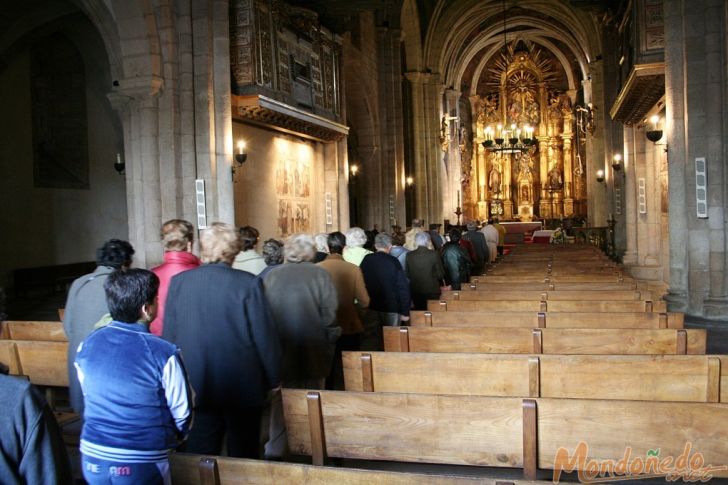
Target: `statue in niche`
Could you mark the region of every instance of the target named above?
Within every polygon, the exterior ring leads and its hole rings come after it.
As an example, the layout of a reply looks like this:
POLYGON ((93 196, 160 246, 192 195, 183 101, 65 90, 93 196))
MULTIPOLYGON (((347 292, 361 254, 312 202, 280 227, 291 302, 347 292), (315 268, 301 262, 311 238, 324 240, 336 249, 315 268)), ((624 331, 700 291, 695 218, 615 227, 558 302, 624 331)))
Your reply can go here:
POLYGON ((500 168, 497 162, 492 162, 492 163, 488 178, 488 185, 489 191, 497 196, 501 191, 501 175, 500 168))
POLYGON ((530 152, 525 152, 519 156, 518 161, 518 179, 530 178, 529 177, 532 172, 533 168, 533 163, 530 152))
POLYGON ((548 183, 547 185, 549 189, 553 190, 560 189, 563 185, 563 181, 562 176, 557 164, 554 164, 547 174, 548 183))
POLYGON ((508 119, 510 123, 518 123, 522 112, 522 105, 520 101, 516 100, 512 100, 508 107, 508 119))
POLYGON ((535 101, 533 93, 531 91, 527 91, 525 96, 526 102, 526 117, 529 123, 534 124, 538 124, 540 119, 540 108, 538 102, 535 101))
POLYGON ((528 184, 523 184, 521 185, 520 196, 520 202, 522 203, 526 203, 531 201, 530 194, 530 192, 528 184))
POLYGON ((459 125, 459 148, 461 153, 464 153, 466 151, 466 147, 468 135, 468 131, 466 126, 464 122, 459 125))
POLYGON ((559 119, 561 115, 560 101, 558 93, 554 92, 550 98, 549 102, 548 113, 549 119, 553 121, 559 119))
POLYGON ((440 139, 441 147, 443 151, 447 151, 449 145, 450 139, 450 135, 449 118, 447 115, 443 115, 441 121, 441 130, 440 139))
POLYGON ((558 102, 561 113, 564 114, 571 113, 572 109, 571 100, 567 93, 563 93, 559 95, 558 102))

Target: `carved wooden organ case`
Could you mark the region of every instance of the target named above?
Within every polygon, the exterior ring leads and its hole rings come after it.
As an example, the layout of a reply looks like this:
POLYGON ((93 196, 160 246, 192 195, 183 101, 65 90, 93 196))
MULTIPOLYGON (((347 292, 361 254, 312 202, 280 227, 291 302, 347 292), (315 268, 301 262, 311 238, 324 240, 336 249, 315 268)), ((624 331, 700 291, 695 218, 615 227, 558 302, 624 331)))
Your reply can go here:
POLYGON ((486 81, 478 84, 477 94, 470 97, 472 140, 469 163, 465 160, 464 167, 470 171, 464 178, 469 186, 464 188, 472 204, 466 204, 466 216, 479 219, 498 216, 501 220, 567 217, 581 212, 585 205, 585 172, 579 145, 574 150, 575 120, 573 108, 576 92, 565 87, 564 76, 559 74, 559 63, 533 43, 510 43, 486 68, 486 81), (520 138, 515 147, 523 147, 522 139, 533 139, 527 149, 514 148, 507 140, 516 137, 520 138), (504 138, 505 144, 493 144, 488 148, 483 146, 483 141, 504 138))

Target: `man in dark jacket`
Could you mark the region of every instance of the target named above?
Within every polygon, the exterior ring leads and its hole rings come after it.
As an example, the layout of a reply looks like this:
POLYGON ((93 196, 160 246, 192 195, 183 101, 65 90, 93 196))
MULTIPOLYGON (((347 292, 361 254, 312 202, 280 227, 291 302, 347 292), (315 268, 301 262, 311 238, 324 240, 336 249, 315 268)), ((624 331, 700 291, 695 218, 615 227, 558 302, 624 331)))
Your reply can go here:
POLYGON ((401 322, 409 321, 410 303, 410 295, 409 284, 399 261, 388 253, 392 246, 392 240, 390 235, 386 233, 378 233, 375 239, 375 246, 376 252, 365 256, 360 267, 362 271, 366 287, 370 297, 370 305, 365 316, 364 327, 364 332, 361 345, 361 350, 383 350, 382 326, 399 326, 401 322))
POLYGON ((440 293, 440 288, 444 275, 444 270, 438 253, 428 248, 430 242, 430 238, 429 234, 422 232, 415 235, 415 242, 417 249, 408 253, 406 259, 406 273, 410 281, 410 285, 413 304, 415 310, 427 310, 427 300, 435 300, 439 299, 440 293))
POLYGON ((63 440, 52 412, 42 396, 26 379, 3 375, 0 371, 0 449, 0 482, 7 484, 26 484, 50 485, 72 483, 71 469, 63 440))
POLYGON ((178 274, 172 279, 167 299, 163 338, 180 346, 192 387, 196 394, 195 419, 184 451, 202 454, 220 454, 223 436, 227 433, 227 449, 229 456, 257 458, 261 411, 269 390, 279 385, 279 370, 281 359, 280 341, 275 328, 264 293, 261 280, 247 272, 232 269, 231 265, 240 247, 235 229, 228 224, 214 223, 200 235, 201 267, 178 274))
POLYGON ((443 264, 446 275, 445 274, 446 283, 451 286, 453 290, 460 290, 462 282, 468 282, 470 274, 471 263, 469 258, 460 246, 461 232, 457 229, 452 229, 449 233, 450 242, 446 243, 443 247, 442 254, 443 264))
POLYGON ((475 221, 467 222, 467 232, 461 236, 472 244, 475 254, 475 259, 472 263, 471 274, 476 275, 480 275, 484 272, 485 265, 489 260, 489 252, 485 237, 481 232, 477 230, 477 224, 475 221))

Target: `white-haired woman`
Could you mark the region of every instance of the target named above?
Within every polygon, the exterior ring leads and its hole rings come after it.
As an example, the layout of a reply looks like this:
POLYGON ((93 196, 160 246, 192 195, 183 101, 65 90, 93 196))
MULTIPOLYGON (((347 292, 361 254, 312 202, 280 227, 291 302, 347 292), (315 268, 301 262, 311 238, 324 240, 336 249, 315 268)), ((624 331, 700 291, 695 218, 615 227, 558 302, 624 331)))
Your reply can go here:
POLYGON ((360 267, 362 259, 367 255, 372 253, 363 247, 367 241, 367 237, 365 231, 361 228, 357 227, 353 227, 346 231, 346 246, 344 249, 343 256, 344 260, 360 267))
POLYGON ((322 268, 312 263, 316 250, 314 238, 307 234, 293 234, 284 241, 284 264, 274 268, 268 272, 264 280, 265 291, 283 346, 282 382, 284 387, 322 389, 332 366, 336 341, 342 330, 336 323, 337 294, 329 273, 322 268))

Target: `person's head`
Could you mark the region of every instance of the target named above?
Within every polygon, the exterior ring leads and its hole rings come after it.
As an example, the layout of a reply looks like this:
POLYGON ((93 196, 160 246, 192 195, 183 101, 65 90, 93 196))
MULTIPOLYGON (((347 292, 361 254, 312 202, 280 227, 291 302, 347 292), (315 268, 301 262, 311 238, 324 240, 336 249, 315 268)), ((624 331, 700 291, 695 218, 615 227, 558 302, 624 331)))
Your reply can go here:
POLYGON ((353 248, 359 247, 363 247, 367 241, 367 237, 363 229, 358 227, 353 227, 348 229, 346 233, 346 245, 353 248))
POLYGON ((251 226, 244 226, 239 229, 239 236, 241 248, 241 251, 246 251, 254 249, 258 242, 259 238, 259 231, 255 228, 251 226))
POLYGON ((314 236, 316 247, 316 251, 324 253, 329 253, 328 244, 328 234, 324 233, 319 233, 314 236))
POLYGON ((405 244, 406 240, 404 234, 397 232, 399 233, 394 233, 391 235, 392 241, 392 245, 395 246, 402 246, 405 244))
POLYGON ((489 224, 493 224, 493 219, 491 218, 489 218, 487 222, 489 224))
POLYGON ((172 219, 163 224, 160 231, 160 235, 163 245, 165 251, 184 251, 191 252, 194 239, 194 228, 192 224, 186 220, 176 219, 172 219))
POLYGON ((96 261, 99 266, 105 266, 117 269, 131 266, 134 250, 130 243, 126 241, 117 239, 110 239, 104 243, 102 247, 97 249, 96 256, 96 261))
POLYGON ((330 254, 342 254, 344 248, 346 244, 346 237, 342 232, 336 231, 329 234, 327 242, 330 254))
POLYGON ((231 264, 236 256, 240 251, 240 240, 233 226, 229 224, 219 222, 215 222, 200 233, 200 258, 203 263, 217 263, 221 262, 231 264))
POLYGON ((450 230, 449 235, 450 241, 454 243, 459 243, 459 242, 461 238, 461 231, 458 229, 454 228, 450 230))
POLYGON ((104 286, 109 312, 113 320, 125 323, 135 323, 140 320, 149 323, 156 317, 157 307, 157 297, 159 286, 159 279, 153 272, 143 269, 122 269, 111 273, 105 281, 104 286))
POLYGON ((414 242, 416 247, 429 247, 431 242, 431 238, 428 233, 423 231, 415 234, 414 242))
POLYGON ((441 225, 442 224, 432 223, 430 224, 429 225, 429 230, 432 231, 438 231, 439 233, 439 229, 441 225))
POLYGON ((492 223, 495 224, 499 224, 499 220, 498 218, 494 218, 493 220, 492 218, 492 223))
POLYGON ((380 233, 375 236, 374 242, 374 248, 378 251, 385 252, 389 252, 392 246, 392 239, 390 235, 386 233, 380 233))
POLYGON ((467 224, 467 229, 470 231, 476 230, 477 228, 477 223, 474 221, 469 221, 467 224))
POLYGON ((413 219, 412 222, 412 228, 417 228, 422 227, 423 223, 422 219, 413 219))
POLYGON ((263 243, 262 250, 262 255, 265 261, 266 265, 271 266, 282 264, 284 259, 283 256, 283 243, 275 239, 268 239, 263 243))
POLYGON ((284 258, 287 263, 294 263, 309 262, 313 260, 316 252, 315 247, 315 240, 311 235, 303 233, 290 235, 285 241, 284 246, 284 258))

